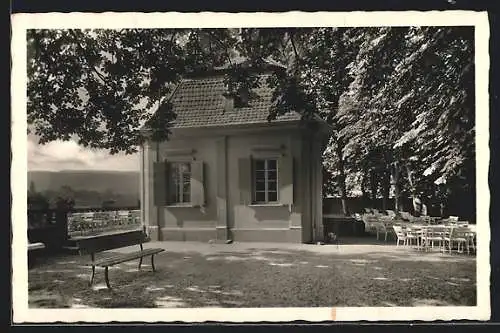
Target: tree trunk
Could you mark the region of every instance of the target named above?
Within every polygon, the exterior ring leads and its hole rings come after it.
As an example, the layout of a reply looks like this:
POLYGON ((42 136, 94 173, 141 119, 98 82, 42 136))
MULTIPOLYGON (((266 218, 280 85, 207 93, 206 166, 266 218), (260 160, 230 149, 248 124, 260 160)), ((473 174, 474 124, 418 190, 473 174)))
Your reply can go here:
POLYGON ((441 202, 440 205, 440 217, 444 218, 445 214, 445 206, 444 202, 441 202))
POLYGON ((370 184, 371 194, 372 206, 376 207, 375 206, 377 195, 376 197, 377 191, 376 173, 374 169, 371 169, 370 172, 370 184))
POLYGON ((386 171, 385 170, 382 176, 382 209, 385 210, 389 209, 389 201, 390 181, 390 173, 386 171))
POLYGON ((401 211, 401 197, 400 176, 400 169, 399 164, 398 162, 394 162, 393 167, 393 179, 394 191, 395 199, 394 197, 395 205, 395 210, 397 213, 401 211))
POLYGON ((362 171, 363 172, 361 184, 362 198, 363 206, 365 207, 368 205, 369 199, 366 187, 366 183, 368 178, 368 173, 366 169, 362 171))
POLYGON ((413 205, 415 208, 415 204, 414 204, 416 197, 416 191, 413 180, 412 171, 410 166, 409 163, 406 163, 406 167, 408 180, 410 185, 411 196, 413 205))
POLYGON ((347 204, 347 200, 346 179, 344 167, 343 150, 343 143, 341 139, 337 139, 336 149, 336 153, 338 161, 338 169, 339 173, 338 182, 339 190, 341 195, 342 209, 345 216, 349 216, 349 210, 347 204))

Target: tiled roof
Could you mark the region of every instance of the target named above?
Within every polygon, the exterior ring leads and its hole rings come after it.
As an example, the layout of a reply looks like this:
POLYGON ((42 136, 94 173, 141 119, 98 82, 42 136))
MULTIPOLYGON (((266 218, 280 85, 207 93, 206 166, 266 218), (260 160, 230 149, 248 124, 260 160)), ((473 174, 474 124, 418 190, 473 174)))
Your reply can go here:
MULTIPOLYGON (((194 78, 186 78, 181 81, 172 95, 170 101, 177 116, 173 124, 172 128, 201 127, 251 124, 262 123, 268 123, 267 119, 271 105, 272 91, 270 87, 266 84, 266 79, 269 74, 260 74, 260 84, 258 88, 252 89, 256 96, 250 98, 248 107, 235 108, 227 111, 224 110, 225 98, 223 95, 225 93, 224 76, 219 74, 214 75, 194 78)), ((277 117, 273 122, 295 121, 300 119, 300 114, 293 112, 277 117)))

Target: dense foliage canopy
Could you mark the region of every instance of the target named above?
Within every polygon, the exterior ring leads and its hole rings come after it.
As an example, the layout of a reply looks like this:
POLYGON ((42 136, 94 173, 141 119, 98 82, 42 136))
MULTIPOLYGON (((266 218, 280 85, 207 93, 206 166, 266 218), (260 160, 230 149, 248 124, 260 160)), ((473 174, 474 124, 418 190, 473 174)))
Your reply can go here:
POLYGON ((254 88, 255 80, 231 59, 243 55, 256 65, 267 58, 286 65, 286 70, 275 74, 269 81, 274 90, 274 106, 270 111, 270 121, 278 114, 296 110, 306 119, 318 114, 333 127, 332 135, 324 154, 324 168, 327 179, 325 190, 331 194, 339 194, 345 198, 349 193, 360 191, 367 196, 388 198, 391 191, 398 198, 404 195, 416 195, 443 200, 443 196, 459 189, 470 194, 475 188, 474 40, 472 27, 383 27, 379 28, 290 28, 268 29, 141 29, 103 30, 30 30, 27 35, 28 55, 28 120, 30 127, 43 143, 58 139, 67 140, 75 137, 82 146, 107 149, 111 152, 134 152, 143 139, 140 128, 146 121, 152 126, 155 139, 167 138, 169 124, 175 117, 166 100, 173 87, 184 74, 229 64, 228 86, 236 92, 243 87, 254 88), (445 191, 434 184, 445 183, 445 191), (162 111, 153 115, 160 105, 162 111))

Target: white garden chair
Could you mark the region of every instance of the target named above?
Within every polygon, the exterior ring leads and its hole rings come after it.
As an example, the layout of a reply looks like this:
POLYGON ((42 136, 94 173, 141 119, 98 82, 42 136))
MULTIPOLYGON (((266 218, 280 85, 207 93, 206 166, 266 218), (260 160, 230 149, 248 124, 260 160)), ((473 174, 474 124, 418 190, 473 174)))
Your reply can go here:
POLYGON ((388 223, 383 221, 380 221, 376 223, 377 236, 377 240, 379 240, 379 236, 380 234, 384 234, 384 241, 387 242, 388 233, 389 234, 391 233, 393 229, 393 225, 392 223, 388 223))
POLYGON ((466 247, 467 245, 468 253, 471 248, 475 253, 476 251, 476 246, 475 239, 476 235, 475 231, 474 231, 469 228, 468 227, 467 238, 468 241, 466 247))
POLYGON ((430 250, 434 250, 436 242, 440 249, 442 249, 444 245, 445 228, 441 227, 426 227, 428 226, 422 228, 422 243, 424 250, 428 251, 430 250))
POLYGON ((410 222, 413 222, 415 218, 409 213, 407 212, 400 212, 400 215, 402 219, 407 220, 410 222))
POLYGON ((377 232, 377 225, 379 222, 378 218, 372 214, 363 214, 362 219, 365 225, 365 230, 371 233, 377 232))
POLYGON ((399 247, 401 242, 404 244, 402 245, 407 245, 407 239, 406 235, 401 226, 393 225, 392 227, 395 233, 397 238, 396 242, 396 246, 399 247))
POLYGON ((421 218, 421 222, 427 224, 433 224, 431 223, 432 221, 430 216, 429 216, 422 216, 421 218))
POLYGON ((450 254, 456 243, 457 246, 457 253, 463 253, 465 249, 469 255, 470 253, 470 247, 469 238, 471 233, 469 229, 461 227, 457 227, 455 228, 451 228, 450 236, 446 240, 448 244, 448 247, 450 254))
POLYGON ((421 249, 421 243, 422 231, 420 228, 410 227, 406 229, 407 246, 408 245, 415 245, 417 249, 421 249))
POLYGON ((396 213, 392 210, 386 210, 387 214, 390 218, 394 218, 396 217, 396 213))
POLYGON ((379 217, 379 221, 382 222, 383 226, 383 228, 381 228, 381 230, 385 235, 384 240, 387 241, 387 239, 388 235, 393 233, 393 228, 392 228, 396 223, 396 222, 392 217, 384 215, 380 216, 379 217))

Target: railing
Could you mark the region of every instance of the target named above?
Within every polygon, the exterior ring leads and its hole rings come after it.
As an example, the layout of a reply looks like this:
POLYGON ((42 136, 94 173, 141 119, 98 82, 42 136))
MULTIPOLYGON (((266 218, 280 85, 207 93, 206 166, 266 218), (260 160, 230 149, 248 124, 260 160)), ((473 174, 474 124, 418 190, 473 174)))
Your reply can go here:
POLYGON ((139 229, 142 228, 140 218, 140 211, 137 207, 123 208, 77 208, 70 211, 66 209, 42 209, 31 207, 27 211, 28 217, 28 240, 31 242, 42 242, 51 248, 59 248, 71 237, 93 235, 106 232, 123 230, 123 231, 139 229))
POLYGON ((114 231, 141 229, 140 210, 101 210, 93 209, 93 211, 77 212, 72 212, 68 214, 68 234, 70 237, 79 236, 85 236, 114 231))

